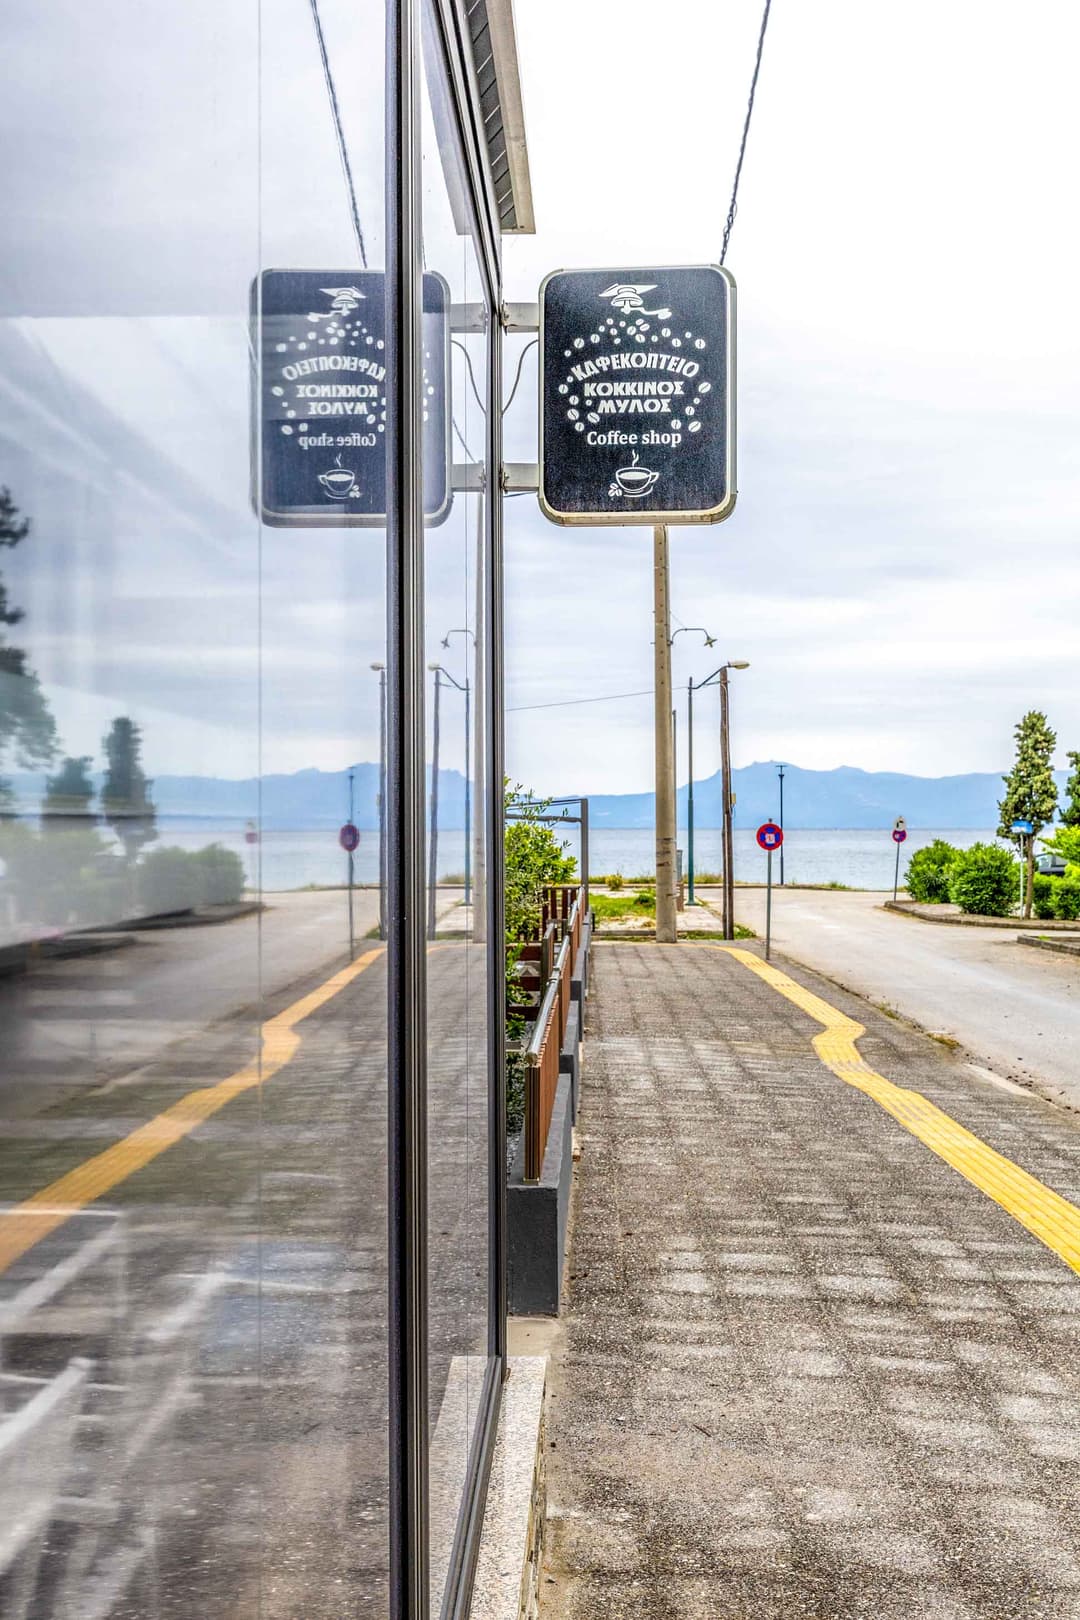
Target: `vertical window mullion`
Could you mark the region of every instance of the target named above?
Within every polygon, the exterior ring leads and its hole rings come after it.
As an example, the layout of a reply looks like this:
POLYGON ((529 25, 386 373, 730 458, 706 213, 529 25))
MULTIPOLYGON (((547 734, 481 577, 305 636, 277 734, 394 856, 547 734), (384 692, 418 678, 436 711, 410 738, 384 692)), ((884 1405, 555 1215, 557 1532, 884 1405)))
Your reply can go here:
POLYGON ((391 1614, 394 1620, 428 1620, 428 1569, 426 955, 424 892, 424 551, 420 374, 422 281, 419 97, 420 29, 419 0, 387 0, 387 375, 389 406, 387 423, 388 729, 388 1008, 390 1327, 390 1527, 391 1614))

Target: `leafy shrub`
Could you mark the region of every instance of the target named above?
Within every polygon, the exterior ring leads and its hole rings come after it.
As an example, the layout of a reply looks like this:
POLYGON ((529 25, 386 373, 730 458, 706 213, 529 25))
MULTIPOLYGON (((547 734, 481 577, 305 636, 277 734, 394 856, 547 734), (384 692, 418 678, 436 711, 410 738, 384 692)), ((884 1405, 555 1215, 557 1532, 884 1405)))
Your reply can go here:
POLYGON ((953 863, 960 852, 956 847, 941 839, 935 839, 930 845, 913 853, 909 862, 905 881, 908 892, 913 900, 925 903, 939 903, 949 900, 949 873, 953 863))
POLYGON ((1067 876, 1060 879, 1050 880, 1055 886, 1053 915, 1058 919, 1073 921, 1080 918, 1080 880, 1067 876))
POLYGON ((958 852, 949 869, 949 897, 967 914, 987 916, 1006 916, 1019 898, 1019 866, 1008 851, 998 845, 977 843, 968 849, 958 852))
POLYGON ((609 890, 614 893, 621 891, 624 885, 624 879, 622 873, 616 872, 608 876, 606 885, 609 890))
POLYGON ((506 1023, 506 1130, 508 1136, 514 1136, 523 1129, 525 1112, 525 1078, 526 1066, 523 1045, 526 1028, 526 1018, 520 1014, 509 1014, 506 1023))
POLYGON ((1060 884, 1061 880, 1045 874, 1035 873, 1033 880, 1033 907, 1035 918, 1046 920, 1056 916, 1056 891, 1060 884))
POLYGON ((571 882, 576 874, 576 860, 565 853, 566 846, 558 840, 550 825, 541 820, 551 802, 522 797, 520 789, 511 790, 508 785, 505 796, 506 808, 513 806, 513 818, 508 817, 505 824, 505 926, 507 943, 534 938, 538 931, 542 914, 543 893, 545 886, 571 882))
POLYGON ((655 910, 655 890, 644 889, 639 891, 635 896, 633 900, 634 907, 651 913, 655 910))
POLYGON ((1043 836, 1040 840, 1044 850, 1058 855, 1071 865, 1080 865, 1080 826, 1058 826, 1051 835, 1043 836))
POLYGON ((202 904, 231 904, 240 900, 244 892, 245 878, 243 862, 236 853, 215 842, 192 854, 190 859, 195 869, 199 886, 199 899, 202 904))
POLYGON ((193 909, 201 899, 198 867, 188 852, 178 847, 165 847, 147 854, 136 869, 137 892, 142 909, 148 915, 163 915, 193 909))
POLYGON ((100 925, 120 920, 129 911, 122 866, 102 836, 92 826, 80 827, 57 819, 38 832, 22 823, 0 821, 0 859, 5 873, 0 880, 0 918, 15 928, 18 937, 30 937, 39 930, 100 925))

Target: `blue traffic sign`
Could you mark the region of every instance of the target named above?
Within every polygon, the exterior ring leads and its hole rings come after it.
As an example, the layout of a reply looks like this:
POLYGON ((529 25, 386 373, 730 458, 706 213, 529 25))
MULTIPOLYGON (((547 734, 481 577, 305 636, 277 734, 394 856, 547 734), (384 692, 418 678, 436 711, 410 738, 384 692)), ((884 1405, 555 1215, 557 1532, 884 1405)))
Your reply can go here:
POLYGON ((1020 835, 1031 835, 1034 831, 1034 825, 1030 820, 1019 818, 1012 822, 1011 827, 1012 833, 1020 835))
POLYGON ((783 844, 783 832, 779 825, 773 822, 766 822, 759 827, 756 834, 756 838, 760 847, 768 852, 777 849, 783 844))

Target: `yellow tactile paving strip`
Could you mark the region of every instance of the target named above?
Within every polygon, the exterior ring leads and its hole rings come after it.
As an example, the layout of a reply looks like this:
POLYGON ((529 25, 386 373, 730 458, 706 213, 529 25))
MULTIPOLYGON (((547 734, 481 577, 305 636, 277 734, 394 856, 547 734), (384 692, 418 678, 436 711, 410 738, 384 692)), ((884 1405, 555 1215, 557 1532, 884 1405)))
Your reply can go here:
POLYGON ((0 1217, 0 1274, 43 1237, 63 1224, 71 1215, 100 1198, 188 1134, 239 1095, 270 1079, 293 1058, 302 1041, 295 1027, 348 986, 383 953, 381 947, 366 952, 307 995, 263 1023, 261 1057, 216 1084, 193 1091, 107 1149, 85 1161, 0 1217))
POLYGON ((918 1092, 896 1085, 874 1071, 861 1057, 854 1042, 865 1033, 864 1027, 751 952, 726 946, 719 947, 745 965, 779 993, 825 1027, 811 1042, 822 1062, 843 1081, 863 1091, 950 1166, 998 1204, 1071 1267, 1080 1273, 1080 1209, 973 1135, 918 1092))

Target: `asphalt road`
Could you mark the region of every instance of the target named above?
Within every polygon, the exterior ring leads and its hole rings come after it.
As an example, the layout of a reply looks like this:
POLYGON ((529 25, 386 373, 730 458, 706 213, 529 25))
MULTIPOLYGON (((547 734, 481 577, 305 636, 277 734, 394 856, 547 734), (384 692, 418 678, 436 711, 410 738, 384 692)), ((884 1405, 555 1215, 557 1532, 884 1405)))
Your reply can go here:
MULTIPOLYGON (((905 1016, 930 1032, 946 1034, 959 1042, 973 1061, 1004 1077, 1034 1086, 1046 1095, 1080 1108, 1080 959, 1020 946, 1011 930, 932 924, 884 911, 882 893, 774 889, 773 946, 776 951, 905 1016)), ((736 890, 736 917, 764 935, 764 890, 736 890)))
MULTIPOLYGON (((348 947, 347 895, 344 890, 287 892, 268 896, 266 910, 227 922, 138 933, 133 944, 105 954, 42 962, 25 973, 0 980, 0 1112, 5 1117, 32 1115, 89 1081, 100 1082, 153 1061, 169 1047, 241 1012, 251 1012, 252 1039, 258 1017, 272 1013, 291 985, 346 959, 348 947)), ((354 932, 358 945, 378 921, 378 894, 373 889, 354 892, 354 932)), ((440 915, 458 904, 462 891, 439 891, 440 915)))

